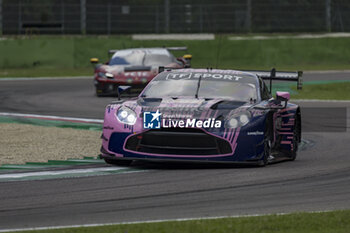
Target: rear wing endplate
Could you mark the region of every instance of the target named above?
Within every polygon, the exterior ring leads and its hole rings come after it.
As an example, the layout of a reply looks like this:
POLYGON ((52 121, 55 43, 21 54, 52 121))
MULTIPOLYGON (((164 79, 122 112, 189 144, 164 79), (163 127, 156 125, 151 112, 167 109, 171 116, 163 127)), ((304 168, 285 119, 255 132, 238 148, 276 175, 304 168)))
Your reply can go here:
POLYGON ((272 81, 276 80, 277 81, 292 81, 297 82, 297 89, 300 90, 302 89, 302 78, 303 72, 301 71, 292 72, 286 71, 276 71, 276 69, 274 68, 270 71, 248 70, 245 70, 245 72, 253 73, 255 74, 264 80, 269 80, 270 82, 270 93, 272 89, 272 81))

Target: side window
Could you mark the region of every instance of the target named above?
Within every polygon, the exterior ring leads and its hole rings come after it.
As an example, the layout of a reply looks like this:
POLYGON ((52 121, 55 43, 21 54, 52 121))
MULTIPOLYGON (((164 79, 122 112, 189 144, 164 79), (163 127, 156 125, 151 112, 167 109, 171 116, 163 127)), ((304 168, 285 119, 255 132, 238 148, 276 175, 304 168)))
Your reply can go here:
POLYGON ((270 99, 272 97, 268 88, 265 82, 263 82, 264 84, 264 94, 266 97, 266 99, 270 99))
POLYGON ((262 79, 258 79, 260 80, 260 91, 262 100, 266 100, 271 98, 271 96, 268 88, 267 87, 267 86, 263 80, 262 79))

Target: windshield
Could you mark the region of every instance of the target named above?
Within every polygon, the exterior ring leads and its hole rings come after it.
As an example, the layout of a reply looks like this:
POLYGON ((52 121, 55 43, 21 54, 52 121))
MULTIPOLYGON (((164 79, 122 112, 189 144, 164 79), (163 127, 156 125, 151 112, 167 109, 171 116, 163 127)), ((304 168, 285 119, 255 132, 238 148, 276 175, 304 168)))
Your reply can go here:
POLYGON ((149 66, 165 66, 171 63, 176 62, 176 60, 174 56, 170 54, 147 54, 145 57, 144 64, 142 65, 149 66))
MULTIPOLYGON (((198 98, 228 98, 246 102, 250 101, 252 99, 257 99, 257 92, 256 85, 252 83, 247 82, 225 81, 221 81, 209 79, 202 78, 201 80, 200 87, 198 93, 198 98)), ((142 96, 146 97, 155 98, 184 96, 190 96, 195 97, 198 85, 198 79, 169 79, 167 80, 153 80, 146 88, 142 96)))
POLYGON ((108 65, 122 65, 145 66, 165 66, 171 63, 176 62, 176 58, 170 53, 167 50, 163 49, 138 50, 135 49, 131 50, 123 50, 117 51, 110 61, 108 65))

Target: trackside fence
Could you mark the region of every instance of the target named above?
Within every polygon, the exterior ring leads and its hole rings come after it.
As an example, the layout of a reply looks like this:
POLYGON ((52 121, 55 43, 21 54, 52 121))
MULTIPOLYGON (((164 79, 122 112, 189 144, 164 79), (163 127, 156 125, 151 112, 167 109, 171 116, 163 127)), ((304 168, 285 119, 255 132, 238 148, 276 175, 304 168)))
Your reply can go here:
POLYGON ((187 1, 183 0, 136 0, 130 1, 122 0, 0 0, 0 34, 108 34, 151 33, 241 33, 254 32, 258 33, 271 32, 350 32, 350 1, 346 0, 243 0, 220 0, 216 1, 202 0, 187 1))

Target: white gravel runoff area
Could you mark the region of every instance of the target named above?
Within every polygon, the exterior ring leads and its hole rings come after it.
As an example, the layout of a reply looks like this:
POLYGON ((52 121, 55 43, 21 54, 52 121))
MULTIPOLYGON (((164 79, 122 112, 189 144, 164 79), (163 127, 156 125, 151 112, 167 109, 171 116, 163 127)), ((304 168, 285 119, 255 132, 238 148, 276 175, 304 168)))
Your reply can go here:
POLYGON ((99 154, 99 150, 101 145, 101 140, 100 138, 101 132, 95 131, 66 128, 61 128, 12 123, 0 123, 0 165, 5 164, 22 164, 26 162, 46 162, 49 160, 65 160, 69 158, 83 158, 84 156, 95 157, 99 154))

